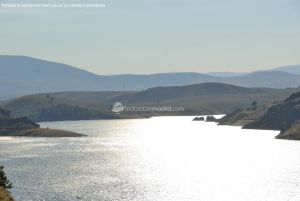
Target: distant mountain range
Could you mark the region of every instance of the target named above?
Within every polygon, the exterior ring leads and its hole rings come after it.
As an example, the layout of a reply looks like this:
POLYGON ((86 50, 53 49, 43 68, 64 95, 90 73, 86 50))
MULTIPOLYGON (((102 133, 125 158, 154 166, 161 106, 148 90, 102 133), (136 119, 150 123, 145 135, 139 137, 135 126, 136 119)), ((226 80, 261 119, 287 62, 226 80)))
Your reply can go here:
POLYGON ((300 86, 300 65, 287 67, 278 68, 273 71, 268 71, 256 72, 248 74, 238 73, 228 73, 224 72, 216 73, 167 73, 147 75, 133 75, 129 74, 119 75, 97 75, 68 65, 22 56, 0 56, 0 100, 5 100, 29 94, 69 91, 138 91, 153 87, 163 86, 180 86, 201 83, 214 82, 231 84, 246 87, 264 87, 279 88, 296 87, 300 86))
POLYGON ((287 72, 289 73, 296 74, 300 75, 300 63, 299 65, 295 65, 282 67, 275 68, 274 70, 279 71, 287 72))
POLYGON ((162 87, 158 87, 136 92, 62 92, 56 93, 38 94, 21 97, 6 102, 1 106, 7 110, 11 110, 14 115, 19 116, 27 116, 35 121, 81 120, 88 119, 102 119, 125 118, 136 118, 160 115, 189 115, 226 114, 240 108, 248 107, 254 100, 261 104, 270 104, 287 96, 299 90, 295 88, 287 89, 253 88, 248 88, 219 83, 205 83, 185 86, 162 87), (117 114, 112 112, 112 105, 116 102, 120 102, 127 106, 170 107, 179 107, 184 108, 184 111, 143 111, 139 112, 135 111, 124 112, 117 114))

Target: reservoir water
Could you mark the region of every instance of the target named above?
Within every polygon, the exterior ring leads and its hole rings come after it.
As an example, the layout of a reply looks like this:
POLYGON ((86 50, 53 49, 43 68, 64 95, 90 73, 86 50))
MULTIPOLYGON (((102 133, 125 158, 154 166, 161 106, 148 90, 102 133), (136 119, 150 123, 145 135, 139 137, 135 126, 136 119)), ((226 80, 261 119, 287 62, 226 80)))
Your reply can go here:
POLYGON ((89 201, 204 201, 300 201, 300 142, 274 139, 279 131, 243 130, 238 127, 218 126, 214 123, 197 122, 192 121, 193 117, 157 117, 148 119, 128 120, 104 120, 82 121, 47 122, 41 123, 42 127, 56 128, 80 132, 89 136, 81 138, 34 138, 0 137, 0 164, 4 165, 6 173, 14 185, 12 193, 17 201, 72 201, 76 200, 89 201))

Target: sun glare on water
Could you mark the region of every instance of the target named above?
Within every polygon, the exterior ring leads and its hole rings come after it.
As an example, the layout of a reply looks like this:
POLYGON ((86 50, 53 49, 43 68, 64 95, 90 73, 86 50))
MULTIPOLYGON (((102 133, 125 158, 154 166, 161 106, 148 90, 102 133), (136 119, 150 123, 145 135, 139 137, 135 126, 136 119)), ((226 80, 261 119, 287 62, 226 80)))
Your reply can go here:
POLYGON ((89 135, 89 137, 72 139, 10 138, 2 138, 0 142, 2 150, 0 154, 2 163, 7 167, 7 172, 15 187, 12 191, 14 196, 17 200, 40 200, 51 201, 55 200, 74 201, 78 196, 82 200, 169 201, 218 201, 222 200, 239 201, 243 200, 252 201, 263 200, 267 197, 269 201, 280 201, 285 200, 298 201, 300 193, 298 186, 300 179, 298 172, 300 165, 298 158, 300 151, 300 146, 295 142, 273 139, 279 131, 242 130, 238 127, 218 126, 214 123, 192 121, 193 117, 156 117, 148 119, 126 120, 103 120, 42 123, 43 127, 55 128, 75 131, 89 135))

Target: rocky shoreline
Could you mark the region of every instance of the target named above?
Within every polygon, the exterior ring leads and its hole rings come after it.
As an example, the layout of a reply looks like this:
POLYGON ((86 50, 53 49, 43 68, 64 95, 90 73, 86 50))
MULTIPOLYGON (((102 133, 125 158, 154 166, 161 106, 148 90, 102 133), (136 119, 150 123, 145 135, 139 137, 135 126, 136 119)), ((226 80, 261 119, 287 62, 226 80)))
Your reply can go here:
POLYGON ((277 139, 300 140, 300 92, 293 94, 284 100, 279 102, 275 102, 270 105, 258 105, 257 103, 253 104, 248 108, 242 110, 238 110, 227 115, 219 120, 219 125, 241 126, 245 129, 254 129, 275 130, 279 130, 282 132, 276 136, 277 139))
POLYGON ((2 131, 0 129, 0 136, 5 136, 24 137, 82 137, 87 136, 82 134, 68 131, 53 129, 35 128, 31 128, 33 129, 24 129, 8 130, 2 131))

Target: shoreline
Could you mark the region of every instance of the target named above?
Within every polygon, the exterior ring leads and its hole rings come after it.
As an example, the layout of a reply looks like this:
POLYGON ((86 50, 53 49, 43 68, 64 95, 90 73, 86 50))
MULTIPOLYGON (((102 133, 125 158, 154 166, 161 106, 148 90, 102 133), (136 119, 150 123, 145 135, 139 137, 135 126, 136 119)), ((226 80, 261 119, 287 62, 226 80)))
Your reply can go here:
POLYGON ((58 137, 86 137, 87 135, 82 134, 70 131, 61 130, 57 129, 37 128, 34 128, 32 129, 25 129, 11 130, 7 130, 4 132, 0 132, 0 137, 45 137, 49 138, 53 137, 57 138, 58 137))

